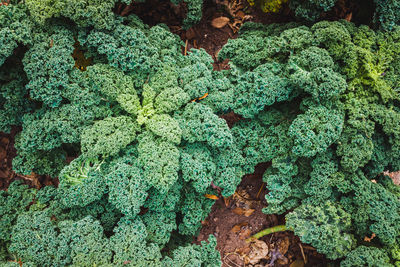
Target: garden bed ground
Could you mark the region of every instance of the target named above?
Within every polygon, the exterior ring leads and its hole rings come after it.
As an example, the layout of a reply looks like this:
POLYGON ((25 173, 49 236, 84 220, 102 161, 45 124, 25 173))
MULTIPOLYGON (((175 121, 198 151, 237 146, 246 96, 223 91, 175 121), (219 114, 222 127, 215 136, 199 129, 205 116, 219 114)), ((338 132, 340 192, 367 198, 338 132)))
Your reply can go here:
POLYGON ((227 199, 220 198, 215 204, 208 218, 202 222, 203 226, 197 239, 197 241, 205 240, 209 234, 214 234, 217 238, 218 243, 217 248, 220 251, 223 263, 223 267, 236 266, 326 266, 327 262, 323 255, 316 253, 315 249, 300 242, 299 238, 289 231, 272 234, 261 238, 255 243, 249 243, 245 241, 251 235, 267 228, 285 223, 284 216, 263 214, 262 210, 267 204, 265 200, 266 189, 262 179, 262 175, 269 164, 263 163, 257 166, 255 173, 245 176, 234 195, 227 199))
MULTIPOLYGON (((218 243, 217 248, 220 252, 224 266, 326 266, 327 262, 324 256, 316 252, 314 248, 300 242, 298 238, 290 232, 275 233, 264 237, 257 243, 248 243, 244 240, 251 235, 265 228, 284 223, 284 216, 262 214, 262 208, 267 205, 264 197, 267 192, 261 177, 269 164, 265 163, 257 166, 255 173, 245 176, 234 195, 227 199, 219 197, 207 219, 202 222, 203 226, 195 242, 207 239, 208 234, 214 234, 217 238, 218 243)), ((204 48, 215 59, 214 68, 218 70, 229 68, 228 61, 220 62, 217 59, 218 52, 229 39, 236 38, 238 29, 243 22, 250 21, 268 23, 293 21, 293 18, 286 8, 279 14, 271 14, 267 15, 256 9, 248 6, 245 0, 228 1, 216 0, 216 2, 206 1, 203 10, 203 17, 200 23, 186 31, 180 26, 186 12, 185 4, 175 6, 168 1, 159 1, 153 0, 128 6, 122 5, 116 8, 116 12, 125 15, 135 13, 146 23, 150 25, 161 23, 167 24, 172 32, 178 34, 185 44, 181 52, 186 53, 192 48, 204 48), (217 23, 215 19, 220 17, 229 18, 221 21, 217 23)), ((11 162, 16 153, 14 146, 14 138, 20 129, 14 127, 10 134, 0 133, 0 190, 6 190, 12 180, 22 179, 28 184, 33 187, 39 188, 45 185, 57 185, 58 181, 47 176, 32 175, 26 176, 16 175, 11 168, 11 162)), ((325 19, 334 19, 343 18, 350 20, 357 16, 358 8, 357 4, 350 4, 350 1, 342 0, 331 13, 326 15, 325 19)), ((230 125, 239 118, 233 114, 224 117, 230 125)))

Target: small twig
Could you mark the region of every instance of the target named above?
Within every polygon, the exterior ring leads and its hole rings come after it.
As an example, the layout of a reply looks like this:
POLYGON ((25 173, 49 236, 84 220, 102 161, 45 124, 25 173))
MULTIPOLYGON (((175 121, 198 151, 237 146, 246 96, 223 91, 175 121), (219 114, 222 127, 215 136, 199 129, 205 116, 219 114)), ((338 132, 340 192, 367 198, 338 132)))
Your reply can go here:
POLYGON ((174 30, 171 30, 172 33, 175 33, 182 30, 182 27, 178 26, 180 27, 178 27, 174 30))
POLYGON ((271 243, 273 236, 272 234, 270 237, 269 243, 271 243))
POLYGON ((314 251, 317 250, 313 247, 306 245, 302 245, 302 247, 306 250, 310 250, 314 251))
POLYGON ((243 196, 237 191, 235 193, 240 197, 245 200, 252 201, 254 201, 254 199, 247 198, 243 196))
POLYGON ((307 264, 307 260, 305 256, 303 248, 301 244, 302 243, 298 243, 298 244, 300 248, 304 263, 307 264))
POLYGON ((279 226, 274 226, 263 230, 257 233, 250 237, 251 238, 246 239, 246 242, 250 242, 255 239, 258 239, 264 236, 269 234, 283 231, 287 231, 288 230, 285 225, 277 225, 279 226))
POLYGON ((234 265, 234 266, 241 267, 241 266, 229 259, 228 256, 232 255, 236 255, 238 257, 243 261, 241 257, 241 256, 234 252, 232 253, 227 253, 224 258, 223 261, 226 265, 231 266, 231 265, 226 262, 226 260, 230 260, 228 261, 234 265))
POLYGON ((186 40, 185 45, 184 56, 188 55, 187 54, 188 40, 186 40))
POLYGON ((258 199, 265 184, 264 182, 263 182, 257 194, 256 198, 258 199))

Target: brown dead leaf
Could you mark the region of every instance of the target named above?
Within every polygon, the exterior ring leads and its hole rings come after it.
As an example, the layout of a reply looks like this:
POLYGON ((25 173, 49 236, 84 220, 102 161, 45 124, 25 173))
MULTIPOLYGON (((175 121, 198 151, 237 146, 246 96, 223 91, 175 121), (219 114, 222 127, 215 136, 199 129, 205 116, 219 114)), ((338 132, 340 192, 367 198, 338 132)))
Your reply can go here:
POLYGON ((232 212, 238 215, 243 215, 245 211, 244 209, 238 207, 234 209, 233 208, 232 212))
POLYGON ((203 195, 207 198, 214 200, 218 200, 219 199, 216 195, 208 194, 203 195))
POLYGON ((372 179, 371 182, 376 184, 378 182, 374 179, 372 179))
POLYGON ((350 13, 346 15, 345 20, 349 22, 351 21, 352 17, 352 12, 350 12, 350 13))
POLYGON ((366 236, 365 238, 364 236, 364 241, 367 242, 371 242, 371 241, 375 236, 376 238, 376 234, 374 233, 373 232, 370 238, 366 236))
POLYGON ((249 194, 244 190, 242 189, 238 189, 231 198, 235 201, 236 205, 245 209, 249 209, 253 207, 257 202, 258 201, 253 200, 249 194))
POLYGON ((234 233, 236 233, 240 231, 241 227, 240 225, 236 225, 230 230, 234 233))
POLYGON ((289 259, 288 258, 284 256, 280 256, 277 260, 277 263, 280 265, 285 265, 289 263, 289 259))
POLYGON ((279 241, 278 245, 278 249, 281 254, 284 255, 286 254, 289 248, 290 243, 289 238, 290 237, 286 236, 284 238, 279 241))
POLYGON ((231 197, 225 198, 224 196, 224 202, 226 207, 228 207, 229 206, 231 197))
POLYGON ((23 178, 32 182, 32 184, 36 187, 34 188, 40 189, 41 187, 39 180, 40 176, 37 174, 33 172, 29 175, 19 175, 23 178))
POLYGON ((314 251, 317 250, 315 248, 308 245, 303 244, 302 246, 304 248, 302 249, 314 251))
POLYGON ((302 259, 299 259, 295 260, 295 261, 291 263, 289 267, 304 267, 304 261, 302 259))
POLYGON ((251 230, 247 228, 247 229, 242 230, 239 234, 239 239, 243 240, 248 238, 248 236, 249 238, 251 234, 251 230))
POLYGON ((236 249, 235 252, 239 254, 241 256, 247 255, 251 250, 250 246, 250 242, 247 246, 240 248, 236 249))
POLYGON ((240 231, 242 227, 246 226, 249 224, 246 222, 242 222, 244 223, 237 224, 230 230, 235 233, 236 233, 240 231))
POLYGON ((251 198, 248 192, 247 193, 244 189, 240 188, 233 194, 232 198, 233 196, 233 198, 238 201, 251 200, 251 198))
POLYGON ((390 172, 386 171, 382 173, 387 176, 388 176, 392 179, 394 184, 399 185, 400 185, 400 171, 394 172, 390 172))
POLYGON ((239 215, 243 215, 247 217, 248 217, 256 210, 252 209, 243 209, 238 207, 232 210, 235 214, 239 215))
POLYGON ((237 17, 241 19, 243 19, 245 15, 245 13, 243 11, 239 10, 236 14, 237 17))
POLYGON ((248 264, 252 264, 254 265, 258 263, 263 259, 265 259, 268 257, 268 253, 269 251, 268 246, 264 241, 258 240, 254 240, 254 242, 250 243, 250 252, 244 257, 245 259, 245 263, 248 264))
POLYGON ((215 18, 211 21, 211 25, 215 28, 222 28, 228 24, 229 20, 229 18, 225 17, 221 17, 223 16, 215 18))
POLYGON ((254 209, 249 209, 245 211, 244 215, 247 217, 251 216, 254 212, 256 210, 254 209))

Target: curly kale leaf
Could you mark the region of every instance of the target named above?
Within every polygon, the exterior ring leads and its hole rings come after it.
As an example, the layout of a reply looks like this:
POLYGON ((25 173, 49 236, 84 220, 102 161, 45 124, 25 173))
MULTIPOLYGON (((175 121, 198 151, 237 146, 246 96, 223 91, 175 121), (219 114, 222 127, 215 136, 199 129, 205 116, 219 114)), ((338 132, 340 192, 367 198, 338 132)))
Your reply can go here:
POLYGON ((0 191, 0 240, 5 241, 9 241, 11 237, 11 229, 13 225, 15 225, 18 215, 24 212, 35 197, 36 191, 35 189, 29 189, 27 185, 23 185, 21 180, 16 180, 10 184, 7 191, 0 191))
POLYGON ((120 116, 118 117, 110 117, 100 121, 96 121, 91 127, 83 131, 81 138, 81 147, 83 154, 89 157, 94 157, 98 156, 107 157, 116 155, 122 149, 135 140, 136 133, 139 129, 137 123, 129 117, 125 116, 120 116))
POLYGON ((298 235, 303 242, 310 243, 321 253, 325 254, 328 258, 333 259, 341 258, 351 251, 355 244, 354 238, 349 232, 351 224, 350 214, 347 214, 341 207, 337 206, 333 203, 329 201, 319 206, 307 205, 303 205, 297 208, 286 216, 286 225, 289 229, 293 229, 296 235, 298 235))
POLYGON ((92 202, 100 199, 106 191, 105 177, 101 169, 102 162, 96 159, 92 159, 81 156, 74 160, 60 172, 59 179, 60 180, 59 189, 62 193, 61 203, 67 207, 79 206, 84 207, 92 202))
POLYGON ((138 160, 144 171, 143 174, 145 178, 151 185, 155 187, 161 192, 167 192, 172 185, 177 181, 179 168, 179 156, 180 158, 179 149, 174 144, 156 137, 149 132, 145 132, 138 136, 138 160))
POLYGON ((109 202, 122 212, 126 217, 135 217, 135 215, 139 214, 141 206, 143 206, 148 195, 149 183, 144 179, 142 170, 136 164, 132 166, 124 163, 119 163, 114 166, 112 171, 106 176, 106 181, 108 188, 108 192, 109 202))
POLYGON ((304 114, 298 115, 289 128, 288 135, 294 139, 294 146, 292 150, 294 154, 298 156, 311 157, 320 152, 324 151, 339 138, 341 133, 342 133, 344 117, 340 111, 327 109, 323 106, 316 106, 318 107, 313 107, 307 110, 304 114))

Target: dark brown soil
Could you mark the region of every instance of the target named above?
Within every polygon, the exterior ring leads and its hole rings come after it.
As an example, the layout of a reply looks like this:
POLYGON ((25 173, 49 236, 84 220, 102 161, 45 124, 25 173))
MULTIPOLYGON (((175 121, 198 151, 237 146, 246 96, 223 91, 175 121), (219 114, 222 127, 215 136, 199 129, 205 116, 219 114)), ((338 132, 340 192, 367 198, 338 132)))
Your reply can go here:
POLYGON ((211 212, 206 220, 202 222, 203 226, 196 241, 206 240, 211 233, 217 237, 217 249, 220 251, 223 262, 223 267, 244 266, 326 266, 327 262, 324 256, 318 253, 311 246, 301 243, 298 237, 289 231, 275 233, 262 237, 259 242, 255 243, 245 242, 252 235, 266 228, 284 224, 284 216, 280 215, 268 215, 263 213, 262 210, 266 206, 265 195, 267 192, 265 184, 262 180, 262 176, 269 164, 263 163, 257 166, 255 172, 244 177, 235 194, 231 197, 227 199, 220 198, 213 207, 211 212))
POLYGON ((203 9, 203 15, 201 21, 190 29, 184 30, 181 25, 183 20, 186 15, 186 8, 184 3, 180 4, 177 7, 168 1, 148 0, 144 3, 135 3, 130 6, 120 8, 120 14, 127 15, 132 13, 138 15, 146 24, 153 25, 163 23, 167 25, 173 33, 178 34, 185 43, 184 51, 190 51, 191 48, 203 48, 212 56, 215 62, 214 65, 215 70, 228 69, 228 61, 219 62, 217 58, 218 53, 229 39, 233 39, 237 37, 237 31, 232 29, 232 25, 240 26, 244 21, 251 21, 265 23, 276 23, 294 21, 289 11, 284 11, 280 14, 266 14, 256 8, 249 6, 246 0, 208 0, 204 2, 203 9), (226 17, 231 20, 227 25, 221 28, 215 28, 210 23, 217 17, 226 17), (243 14, 247 17, 249 18, 243 19, 243 14), (243 11, 241 15, 238 11, 243 11), (244 9, 240 10, 243 5, 244 9))
POLYGON ((16 151, 14 147, 14 138, 19 129, 15 127, 11 130, 10 134, 0 133, 0 189, 3 190, 7 188, 12 181, 16 178, 16 174, 12 170, 12 159, 16 156, 16 151))
POLYGON ((22 180, 31 187, 40 188, 45 185, 58 185, 58 180, 45 175, 39 175, 32 173, 29 175, 24 175, 16 174, 12 169, 12 162, 13 158, 17 155, 16 150, 14 146, 15 136, 22 130, 18 127, 13 127, 9 134, 0 132, 0 190, 7 190, 9 184, 15 180, 22 180))

